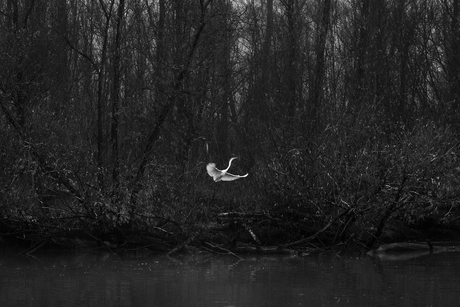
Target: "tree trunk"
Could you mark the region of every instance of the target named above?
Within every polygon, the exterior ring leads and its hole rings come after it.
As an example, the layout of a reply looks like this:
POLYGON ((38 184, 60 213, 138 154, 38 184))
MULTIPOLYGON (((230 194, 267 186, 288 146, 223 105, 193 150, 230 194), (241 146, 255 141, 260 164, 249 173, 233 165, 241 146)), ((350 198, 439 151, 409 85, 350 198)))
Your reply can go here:
POLYGON ((321 19, 319 23, 317 28, 316 41, 316 52, 315 50, 316 58, 315 68, 314 83, 312 88, 311 111, 311 119, 313 123, 317 126, 319 123, 319 111, 321 107, 323 99, 323 89, 325 70, 325 54, 327 38, 328 33, 330 26, 330 22, 331 0, 324 0, 321 13, 321 19))
POLYGON ((447 64, 447 77, 449 82, 448 97, 452 105, 451 110, 451 122, 457 130, 460 130, 460 66, 460 28, 459 24, 460 18, 460 7, 459 0, 452 0, 451 27, 448 41, 447 64))
POLYGON ((367 52, 369 43, 369 31, 370 23, 369 19, 370 9, 369 0, 361 0, 360 19, 360 23, 358 26, 358 38, 356 54, 356 63, 354 68, 353 85, 353 90, 351 98, 351 110, 352 112, 360 109, 363 102, 363 96, 365 92, 366 64, 365 66, 367 52))
POLYGON ((120 166, 119 156, 118 133, 119 126, 120 84, 121 73, 120 68, 121 39, 121 29, 123 20, 125 0, 120 0, 118 8, 116 23, 116 28, 114 49, 113 70, 112 104, 111 131, 112 155, 112 187, 115 193, 116 193, 119 188, 120 166))
POLYGON ((97 175, 98 184, 100 189, 103 189, 104 185, 104 163, 103 159, 104 141, 103 116, 104 94, 105 69, 107 58, 107 48, 109 31, 112 9, 114 4, 114 0, 111 1, 109 10, 106 9, 104 2, 100 0, 101 9, 103 10, 106 20, 103 35, 103 41, 99 64, 98 75, 97 102, 96 101, 97 117, 97 134, 96 138, 97 146, 96 153, 97 175))

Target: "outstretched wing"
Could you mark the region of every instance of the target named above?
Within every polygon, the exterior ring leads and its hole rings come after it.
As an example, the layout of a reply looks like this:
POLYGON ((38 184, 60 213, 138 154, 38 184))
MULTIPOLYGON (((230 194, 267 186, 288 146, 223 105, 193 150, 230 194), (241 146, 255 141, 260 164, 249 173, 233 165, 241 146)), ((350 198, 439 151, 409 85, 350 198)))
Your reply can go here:
POLYGON ((213 177, 214 180, 220 176, 222 172, 216 168, 216 164, 214 163, 208 163, 206 167, 207 171, 207 172, 209 175, 209 176, 213 177))
POLYGON ((230 173, 226 173, 221 179, 223 181, 229 181, 238 180, 236 179, 244 178, 248 176, 248 174, 242 175, 235 175, 230 173))

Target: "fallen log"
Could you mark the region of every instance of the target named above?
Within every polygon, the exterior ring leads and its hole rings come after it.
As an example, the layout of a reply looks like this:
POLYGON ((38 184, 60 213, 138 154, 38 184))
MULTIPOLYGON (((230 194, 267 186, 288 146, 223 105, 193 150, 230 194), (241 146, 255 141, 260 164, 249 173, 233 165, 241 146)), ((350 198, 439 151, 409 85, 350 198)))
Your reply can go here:
POLYGON ((422 243, 407 243, 403 242, 401 243, 397 243, 385 244, 374 250, 369 251, 367 254, 371 255, 375 254, 388 253, 406 253, 418 251, 428 251, 432 253, 433 251, 433 246, 431 242, 429 241, 428 240, 426 244, 422 243))
POLYGON ((438 253, 453 251, 459 251, 460 247, 455 245, 455 244, 440 246, 435 243, 436 247, 428 239, 426 243, 406 243, 408 242, 397 243, 385 244, 376 249, 369 251, 367 255, 378 258, 382 260, 405 260, 438 253))

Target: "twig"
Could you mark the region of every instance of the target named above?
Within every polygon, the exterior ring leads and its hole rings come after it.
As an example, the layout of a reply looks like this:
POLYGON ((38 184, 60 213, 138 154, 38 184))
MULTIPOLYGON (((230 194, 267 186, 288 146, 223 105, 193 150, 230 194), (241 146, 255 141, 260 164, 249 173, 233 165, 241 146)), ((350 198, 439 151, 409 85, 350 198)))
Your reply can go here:
POLYGON ((239 260, 243 260, 243 259, 234 253, 229 250, 219 246, 214 245, 208 242, 204 242, 203 245, 208 248, 219 253, 232 255, 233 256, 237 258, 239 260))
POLYGON ((35 244, 27 250, 20 253, 23 253, 29 256, 34 252, 43 246, 48 242, 48 239, 45 239, 41 241, 40 242, 35 244))
POLYGON ((168 257, 173 254, 180 250, 193 241, 196 235, 194 235, 190 237, 182 243, 177 246, 165 254, 168 256, 168 257))
POLYGON ((291 247, 297 245, 298 245, 309 242, 309 241, 314 239, 316 238, 338 220, 349 212, 352 208, 350 207, 340 214, 333 219, 330 220, 324 227, 314 234, 306 238, 294 242, 288 243, 290 244, 283 245, 283 248, 291 247))

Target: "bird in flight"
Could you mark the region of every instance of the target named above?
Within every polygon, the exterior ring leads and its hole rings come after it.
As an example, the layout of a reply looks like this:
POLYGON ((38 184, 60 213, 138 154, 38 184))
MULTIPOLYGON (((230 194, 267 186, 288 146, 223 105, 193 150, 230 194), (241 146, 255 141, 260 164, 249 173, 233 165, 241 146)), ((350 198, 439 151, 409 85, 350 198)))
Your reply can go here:
POLYGON ((232 157, 229 162, 229 164, 227 168, 223 170, 220 170, 216 168, 216 164, 214 163, 208 163, 206 167, 209 176, 213 177, 213 178, 215 182, 224 181, 232 181, 238 179, 243 178, 248 176, 248 174, 242 175, 235 175, 227 172, 229 169, 233 160, 238 158, 236 157, 232 157))

